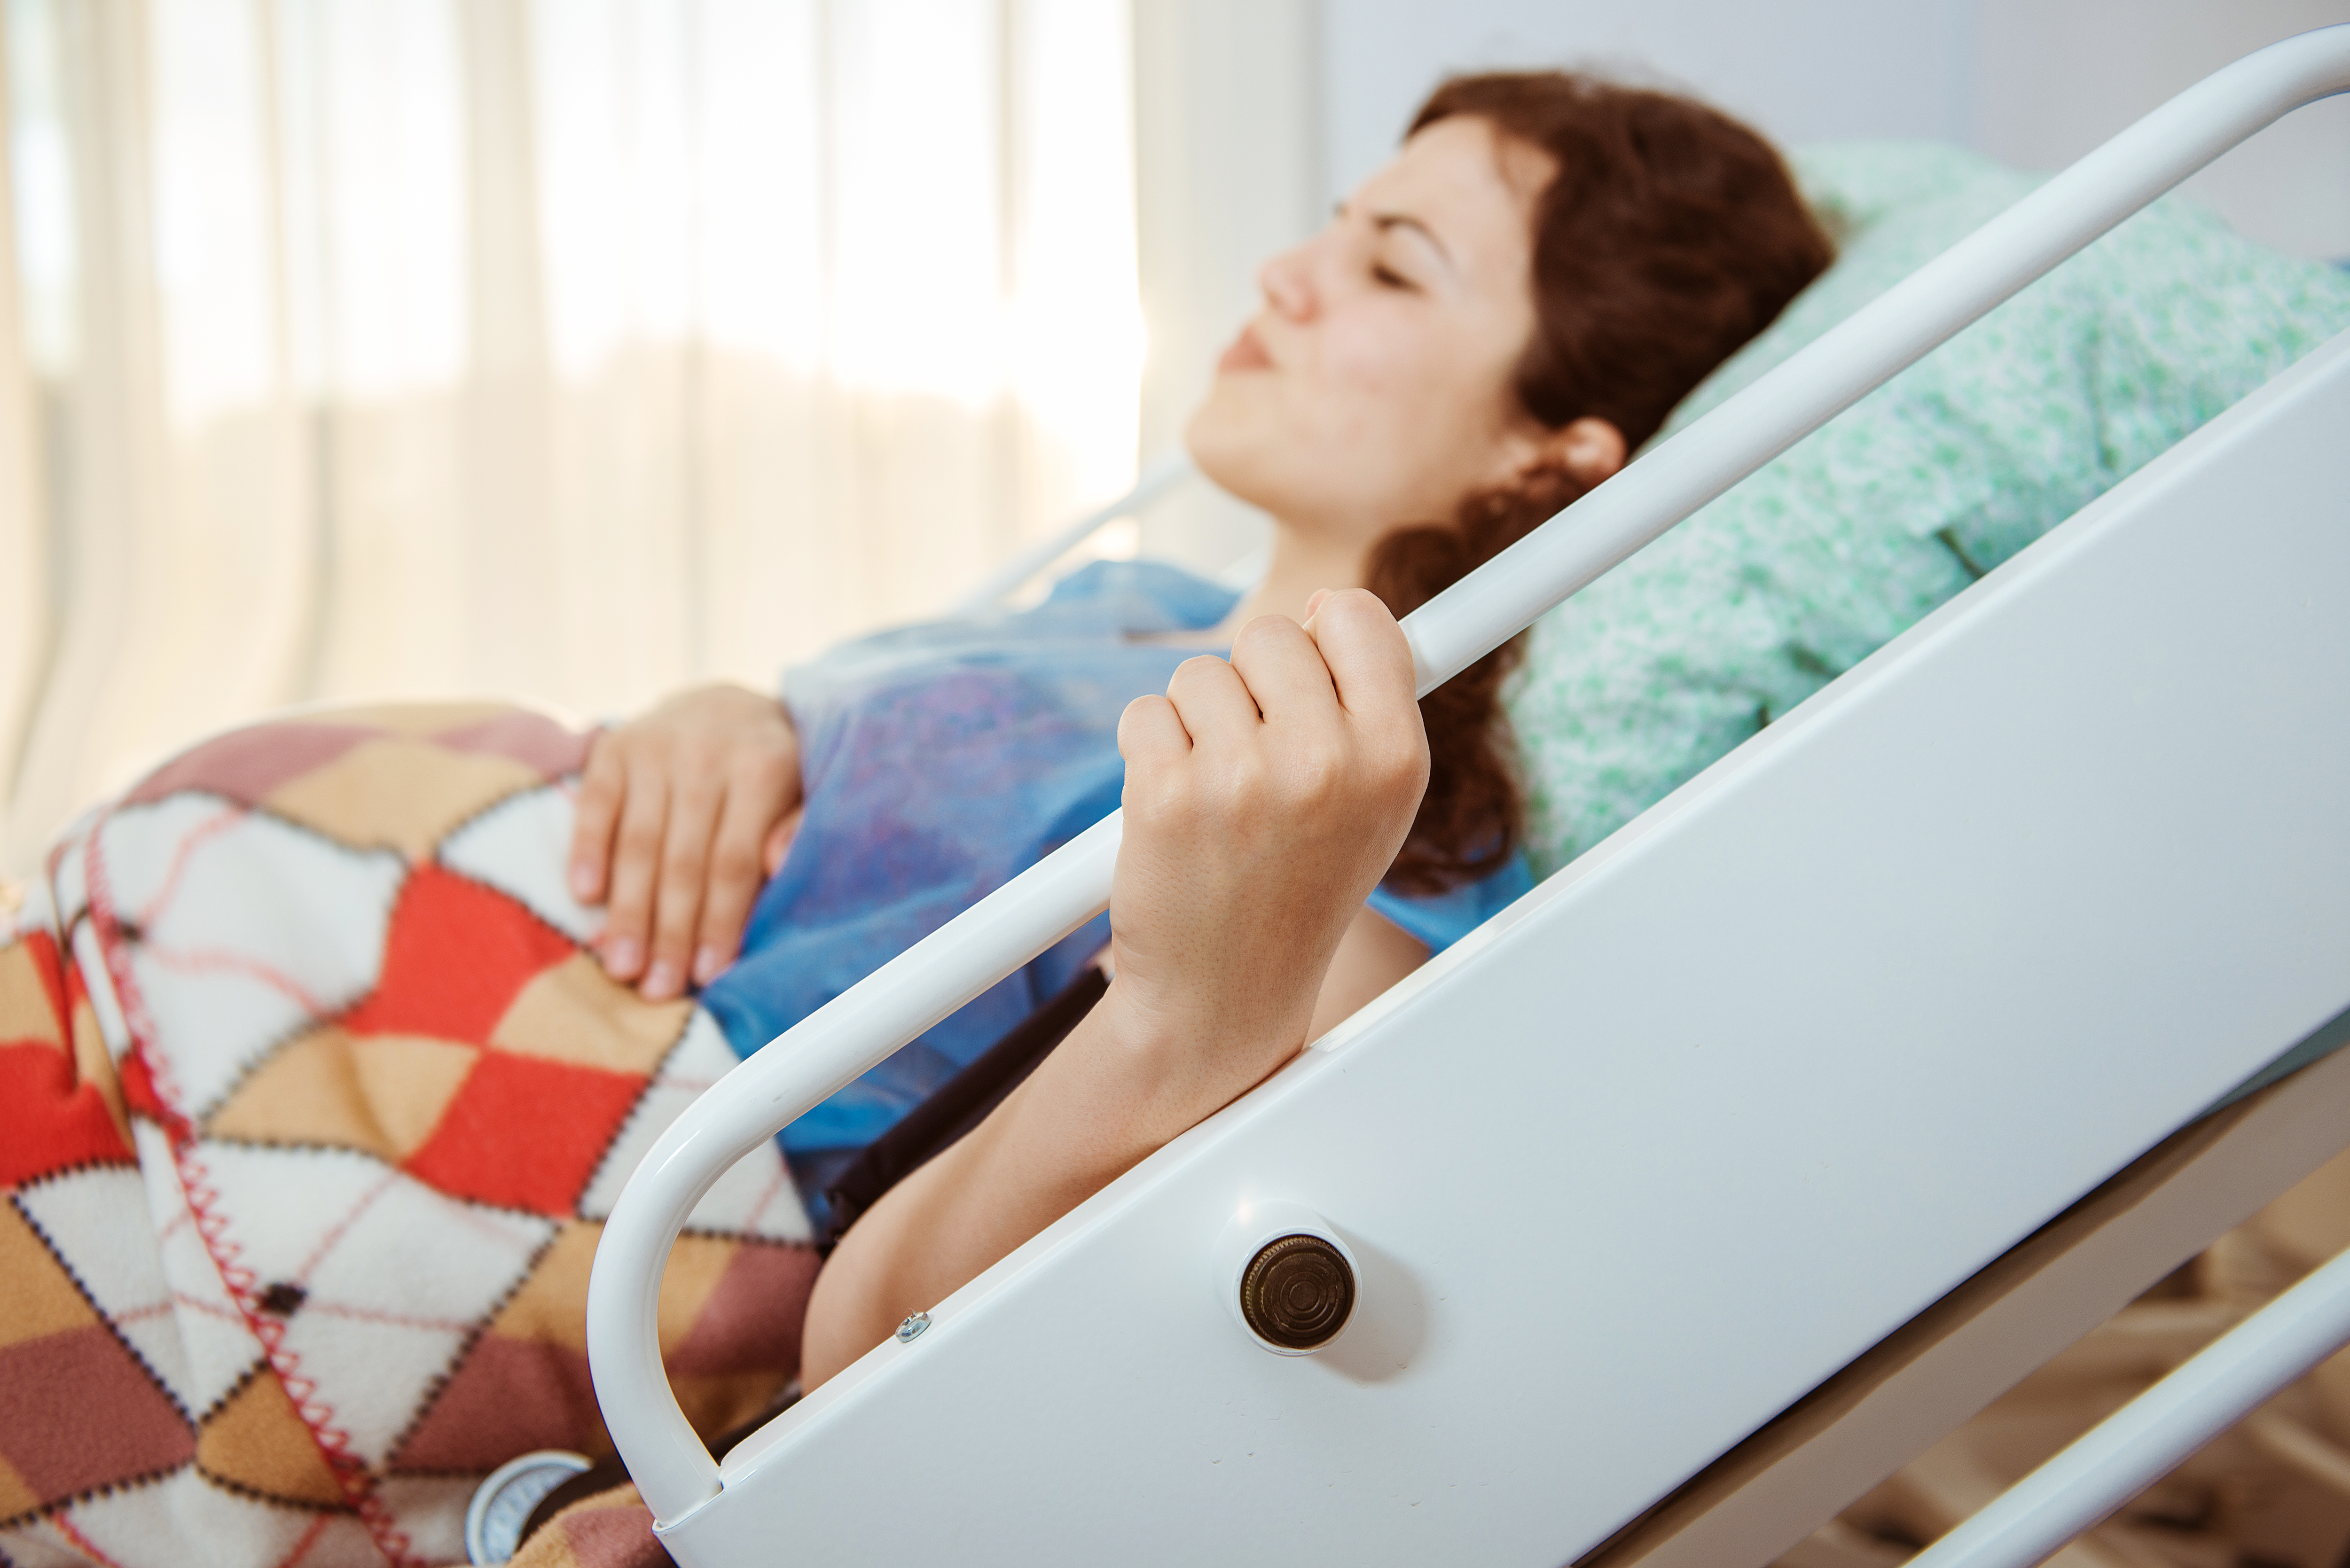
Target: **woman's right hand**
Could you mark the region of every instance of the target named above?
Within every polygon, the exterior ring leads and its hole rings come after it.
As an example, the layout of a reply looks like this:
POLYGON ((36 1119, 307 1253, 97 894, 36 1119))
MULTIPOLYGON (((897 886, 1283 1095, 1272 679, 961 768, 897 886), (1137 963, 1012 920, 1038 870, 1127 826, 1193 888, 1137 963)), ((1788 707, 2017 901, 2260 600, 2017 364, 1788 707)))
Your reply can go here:
POLYGON ((1138 1141, 1155 1147, 1243 1092, 1305 1045, 1332 960, 1409 835, 1429 776, 1429 752, 1414 688, 1413 657, 1395 618, 1375 595, 1360 589, 1315 595, 1305 628, 1282 616, 1260 616, 1240 630, 1229 661, 1203 656, 1179 668, 1165 696, 1139 699, 1125 711, 1118 736, 1127 768, 1124 826, 1110 906, 1115 979, 1102 1006, 1133 1050, 1128 1061, 1152 1060, 1149 1094, 1128 1098, 1138 1141))
POLYGON ((625 725, 601 732, 592 743, 580 790, 569 860, 572 894, 585 904, 606 903, 607 923, 597 946, 608 972, 656 1002, 681 994, 688 981, 705 985, 731 962, 762 883, 778 868, 798 820, 801 793, 797 739, 787 711, 777 701, 737 685, 717 684, 681 691, 625 725))

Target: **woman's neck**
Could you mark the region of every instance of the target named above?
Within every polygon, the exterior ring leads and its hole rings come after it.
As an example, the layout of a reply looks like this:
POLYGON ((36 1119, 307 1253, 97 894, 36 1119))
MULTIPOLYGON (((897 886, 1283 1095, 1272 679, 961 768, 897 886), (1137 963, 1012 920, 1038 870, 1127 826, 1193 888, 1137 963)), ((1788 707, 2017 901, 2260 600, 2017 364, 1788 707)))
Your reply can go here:
POLYGON ((1363 587, 1369 551, 1358 543, 1309 534, 1276 521, 1266 573, 1260 582, 1243 596, 1218 631, 1227 639, 1242 627, 1260 615, 1280 614, 1303 622, 1308 600, 1316 590, 1363 587))

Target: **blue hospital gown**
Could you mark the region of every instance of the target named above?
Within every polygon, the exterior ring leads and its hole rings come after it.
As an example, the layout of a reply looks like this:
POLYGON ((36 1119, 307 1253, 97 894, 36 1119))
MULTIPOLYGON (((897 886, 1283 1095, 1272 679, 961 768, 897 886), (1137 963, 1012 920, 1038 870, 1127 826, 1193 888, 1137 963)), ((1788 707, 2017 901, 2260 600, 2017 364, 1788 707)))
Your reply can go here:
MULTIPOLYGON (((1124 777, 1115 729, 1134 697, 1163 691, 1178 665, 1205 649, 1137 639, 1218 627, 1238 601, 1233 591, 1162 564, 1102 562, 1066 577, 1041 606, 1015 614, 905 628, 852 641, 787 674, 784 696, 800 735, 806 814, 786 860, 756 901, 739 960, 702 993, 738 1054, 754 1050, 1118 806, 1124 777)), ((842 1164, 1069 982, 1108 938, 1107 915, 1096 919, 791 1125, 782 1136, 796 1178, 814 1196, 842 1164)), ((1369 906, 1438 951, 1531 887, 1526 863, 1516 857, 1492 877, 1436 898, 1406 898, 1379 888, 1369 906)))

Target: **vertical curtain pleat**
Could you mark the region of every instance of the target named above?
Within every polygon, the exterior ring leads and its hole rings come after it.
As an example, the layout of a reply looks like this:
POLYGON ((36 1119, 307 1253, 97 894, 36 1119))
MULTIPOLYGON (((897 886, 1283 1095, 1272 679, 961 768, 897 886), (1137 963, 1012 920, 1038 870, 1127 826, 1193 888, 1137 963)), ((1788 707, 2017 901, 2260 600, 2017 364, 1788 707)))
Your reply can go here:
MULTIPOLYGON (((53 628, 50 586, 52 571, 42 485, 37 391, 26 337, 17 261, 16 158, 0 158, 0 800, 5 800, 14 785, 31 715, 48 662, 53 628)), ((27 63, 22 58, 23 46, 0 29, 0 127, 16 123, 15 101, 27 63)))
POLYGON ((56 642, 11 800, 8 864, 23 867, 37 850, 37 835, 19 832, 20 820, 52 827, 84 802, 103 757, 131 743, 144 719, 188 686, 189 659, 152 622, 185 605, 171 589, 179 545, 165 524, 164 495, 178 466, 165 434, 151 164, 145 6, 132 0, 116 5, 54 7, 55 70, 72 190, 76 263, 72 358, 51 391, 57 424, 44 480, 63 500, 66 517, 53 535, 60 557, 56 642), (131 678, 134 664, 149 665, 144 680, 131 678))
MULTIPOLYGON (((0 277, 0 778, 8 784, 0 867, 22 871, 57 824, 175 745, 287 702, 388 695, 505 694, 613 715, 697 678, 772 683, 780 667, 847 634, 936 610, 1016 545, 1131 478, 1142 342, 1135 281, 1131 72, 1125 6, 1082 0, 7 0, 7 47, 45 47, 70 179, 45 212, 70 226, 69 288, 0 277), (71 317, 46 360, 18 341, 71 317)), ((12 148, 46 133, 19 103, 7 115, 12 148)))

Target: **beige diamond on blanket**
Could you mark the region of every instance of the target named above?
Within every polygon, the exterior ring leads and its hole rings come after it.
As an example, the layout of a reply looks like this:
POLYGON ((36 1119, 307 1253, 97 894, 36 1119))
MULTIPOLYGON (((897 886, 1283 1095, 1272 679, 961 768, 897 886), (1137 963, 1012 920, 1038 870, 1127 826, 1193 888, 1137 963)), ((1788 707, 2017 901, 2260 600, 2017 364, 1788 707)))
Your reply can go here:
POLYGON ((393 847, 413 863, 427 858, 442 836, 503 797, 543 784, 539 771, 504 755, 454 752, 426 741, 386 737, 361 742, 325 765, 307 771, 268 794, 263 803, 268 810, 355 848, 393 847))
POLYGON ((37 1042, 61 1047, 64 1044, 55 1007, 28 945, 18 943, 0 949, 0 1017, 8 1020, 11 1044, 37 1042))
POLYGON ((197 1438, 196 1459, 199 1467, 218 1479, 275 1500, 330 1507, 345 1502, 344 1491, 275 1372, 265 1366, 256 1367, 252 1378, 205 1417, 197 1438))
POLYGON ((682 1034, 693 1004, 686 999, 652 1005, 610 978, 594 958, 581 951, 528 980, 490 1034, 490 1044, 506 1050, 624 1073, 650 1074, 682 1034))
POLYGON ((0 1348, 97 1324, 99 1316, 52 1257, 49 1251, 13 1203, 0 1202, 0 1348))
POLYGON ((14 1518, 38 1507, 41 1501, 40 1495, 4 1458, 0 1458, 0 1519, 14 1518))
POLYGON ((427 1142, 479 1055, 478 1047, 418 1036, 383 1035, 356 1040, 338 1026, 326 1025, 305 1033, 273 1054, 205 1124, 210 1136, 258 1144, 327 1145, 360 1149, 396 1164, 427 1142))

